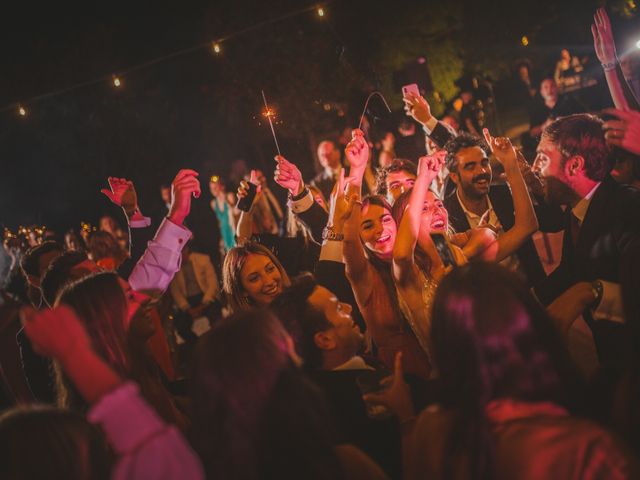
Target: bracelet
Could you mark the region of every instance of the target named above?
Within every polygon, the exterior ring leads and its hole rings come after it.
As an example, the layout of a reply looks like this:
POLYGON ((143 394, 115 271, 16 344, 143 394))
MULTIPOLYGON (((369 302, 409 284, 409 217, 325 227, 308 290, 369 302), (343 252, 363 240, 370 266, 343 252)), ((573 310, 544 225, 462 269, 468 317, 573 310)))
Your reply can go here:
POLYGON ((618 63, 617 59, 616 61, 615 61, 611 63, 603 63, 601 64, 604 71, 611 71, 616 70, 618 63))
POLYGON ((309 192, 308 188, 305 186, 300 194, 294 196, 290 194, 289 193, 290 200, 295 202, 296 201, 300 200, 306 196, 309 192))
POLYGON ((343 241, 344 239, 344 234, 342 233, 338 233, 334 230, 333 226, 328 226, 326 227, 325 227, 322 234, 322 238, 323 240, 334 241, 343 241))

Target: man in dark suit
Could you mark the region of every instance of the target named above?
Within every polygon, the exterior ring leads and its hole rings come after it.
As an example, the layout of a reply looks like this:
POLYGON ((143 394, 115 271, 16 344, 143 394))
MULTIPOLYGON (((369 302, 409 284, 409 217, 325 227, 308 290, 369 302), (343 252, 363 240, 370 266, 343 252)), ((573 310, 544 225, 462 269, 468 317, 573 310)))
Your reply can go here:
MULTIPOLYGON (((508 185, 491 185, 492 171, 485 142, 464 132, 447 143, 447 165, 450 172, 448 177, 456 186, 455 191, 443 201, 448 212, 450 225, 458 232, 464 232, 479 225, 481 221, 493 227, 499 234, 513 227, 515 223, 514 204, 508 185)), ((515 255, 502 261, 506 267, 523 272, 531 286, 539 285, 545 280, 546 276, 532 240, 528 239, 517 251, 515 255)), ((562 228, 562 211, 557 207, 548 207, 541 198, 535 207, 541 231, 556 231, 562 228)))
POLYGON ((310 378, 322 391, 334 416, 340 442, 353 443, 378 462, 381 467, 394 477, 399 476, 401 460, 400 451, 400 433, 397 422, 393 419, 372 419, 368 417, 358 382, 359 377, 375 371, 374 367, 359 354, 364 345, 364 338, 351 316, 350 305, 339 301, 332 292, 316 283, 310 273, 293 279, 292 285, 270 305, 294 340, 297 353, 304 359, 304 368, 310 378))
MULTIPOLYGON (((620 270, 630 262, 633 254, 640 246, 640 192, 631 187, 619 184, 609 174, 612 164, 601 121, 598 117, 587 114, 578 114, 558 119, 544 129, 534 165, 544 180, 545 197, 548 202, 566 206, 563 250, 560 264, 541 288, 536 288, 537 297, 547 305, 564 292, 573 292, 579 284, 591 283, 593 295, 588 299, 583 315, 592 330, 601 365, 615 370, 629 365, 629 328, 623 323, 634 319, 624 319, 620 289, 620 270)), ((635 277, 640 276, 640 264, 631 268, 635 277)), ((563 295, 564 303, 570 304, 563 295)))
POLYGON ((319 189, 327 200, 329 199, 332 190, 342 166, 341 161, 341 153, 335 142, 328 140, 324 140, 318 145, 317 152, 318 160, 323 170, 315 176, 311 182, 311 184, 319 189))

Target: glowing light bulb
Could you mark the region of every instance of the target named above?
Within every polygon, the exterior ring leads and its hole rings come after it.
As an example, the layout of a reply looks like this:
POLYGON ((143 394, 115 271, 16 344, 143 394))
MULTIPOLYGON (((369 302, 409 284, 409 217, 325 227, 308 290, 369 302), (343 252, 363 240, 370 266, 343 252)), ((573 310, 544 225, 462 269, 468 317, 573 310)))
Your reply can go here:
POLYGON ((214 52, 214 53, 219 54, 221 51, 221 47, 219 43, 215 42, 214 42, 212 47, 214 52))
POLYGON ((529 45, 529 40, 527 36, 522 36, 521 40, 521 44, 526 47, 527 46, 529 45))
POLYGON ((217 183, 219 180, 219 176, 215 175, 214 175, 210 177, 210 182, 213 183, 217 183))
POLYGON ((116 88, 121 86, 121 81, 118 76, 114 76, 113 79, 113 84, 116 88))
POLYGON ((324 9, 322 7, 318 7, 317 10, 317 15, 320 17, 324 17, 325 13, 324 9))
POLYGON ((25 116, 27 115, 27 111, 23 106, 19 106, 18 111, 19 115, 24 117, 25 116))
POLYGON ((639 39, 636 43, 636 48, 640 49, 640 41, 639 39))

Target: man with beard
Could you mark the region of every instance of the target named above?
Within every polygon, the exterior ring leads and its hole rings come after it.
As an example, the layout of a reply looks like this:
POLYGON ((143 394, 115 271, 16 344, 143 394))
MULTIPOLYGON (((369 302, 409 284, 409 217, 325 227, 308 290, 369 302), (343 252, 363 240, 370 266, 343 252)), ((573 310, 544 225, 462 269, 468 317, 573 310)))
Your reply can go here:
MULTIPOLYGON (((628 267, 634 252, 640 249, 640 192, 632 187, 619 184, 610 174, 612 166, 610 151, 606 144, 602 120, 590 114, 578 114, 558 119, 544 129, 533 168, 542 176, 545 196, 547 202, 567 206, 561 263, 541 288, 536 288, 536 294, 543 303, 548 304, 564 292, 571 291, 573 297, 584 299, 576 304, 584 308, 582 314, 592 331, 601 365, 609 369, 625 368, 629 361, 629 333, 622 310, 619 279, 622 266, 628 267)), ((640 265, 635 265, 632 269, 636 285, 640 265)), ((565 302, 564 308, 571 308, 571 302, 565 302)), ((629 322, 637 319, 625 319, 629 322)))
MULTIPOLYGON (((463 232, 482 225, 490 226, 498 235, 513 227, 515 220, 513 201, 509 187, 505 185, 491 185, 492 171, 488 156, 488 149, 483 141, 466 133, 461 133, 446 145, 447 154, 446 163, 450 172, 449 177, 456 187, 455 191, 444 200, 444 204, 449 214, 449 222, 456 232, 463 232)), ((500 262, 511 269, 523 273, 531 286, 539 285, 545 280, 546 276, 532 240, 528 239, 518 250, 516 254, 500 262)), ((547 207, 544 202, 532 195, 541 231, 559 231, 562 227, 559 220, 561 213, 560 209, 547 207)))

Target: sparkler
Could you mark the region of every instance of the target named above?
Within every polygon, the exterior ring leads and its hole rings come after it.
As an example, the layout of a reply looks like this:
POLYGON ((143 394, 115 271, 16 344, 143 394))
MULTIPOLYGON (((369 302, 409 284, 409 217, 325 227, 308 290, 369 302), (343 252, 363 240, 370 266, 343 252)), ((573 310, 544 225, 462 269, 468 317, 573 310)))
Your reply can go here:
POLYGON ((265 111, 263 114, 268 120, 276 147, 279 156, 281 154, 272 119, 272 117, 275 117, 275 111, 268 106, 267 100, 263 89, 262 92, 262 96, 265 107, 265 111))

